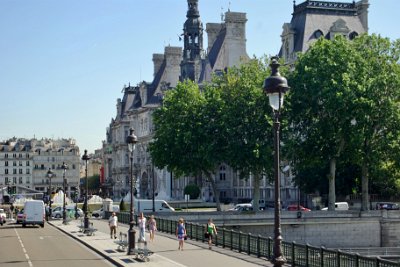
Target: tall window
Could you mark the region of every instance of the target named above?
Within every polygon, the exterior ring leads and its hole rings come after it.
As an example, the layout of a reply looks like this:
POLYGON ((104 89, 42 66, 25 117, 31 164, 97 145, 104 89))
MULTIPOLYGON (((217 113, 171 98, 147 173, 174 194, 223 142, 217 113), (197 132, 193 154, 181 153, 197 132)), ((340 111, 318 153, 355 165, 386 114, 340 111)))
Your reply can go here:
POLYGON ((225 181, 226 179, 226 167, 223 165, 221 165, 219 171, 219 177, 221 181, 225 181))
POLYGON ((21 177, 19 177, 19 184, 22 184, 23 182, 23 178, 21 177))
POLYGON ((5 161, 5 166, 9 166, 8 161, 5 161))
POLYGON ((5 174, 8 174, 9 173, 8 169, 5 169, 5 174))
POLYGON ((28 167, 26 170, 26 174, 30 174, 30 169, 28 167))
POLYGON ((26 161, 26 166, 30 166, 30 161, 26 161))

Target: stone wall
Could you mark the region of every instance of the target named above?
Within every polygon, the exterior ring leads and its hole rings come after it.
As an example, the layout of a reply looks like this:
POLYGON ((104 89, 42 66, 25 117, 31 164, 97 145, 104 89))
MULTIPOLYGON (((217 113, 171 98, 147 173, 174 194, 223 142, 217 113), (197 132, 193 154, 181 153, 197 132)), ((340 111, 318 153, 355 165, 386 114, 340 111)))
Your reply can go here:
MULTIPOLYGON (((367 212, 351 211, 330 212, 328 211, 314 211, 301 213, 301 217, 295 212, 283 211, 281 217, 281 226, 283 239, 290 242, 294 241, 303 244, 307 243, 314 246, 324 246, 330 248, 365 247, 387 247, 400 246, 400 211, 371 211, 367 212)), ((256 235, 269 236, 273 237, 274 227, 274 214, 271 210, 266 212, 239 213, 233 212, 183 212, 157 215, 172 220, 176 220, 180 217, 184 218, 187 222, 192 222, 202 224, 206 224, 208 218, 212 218, 218 227, 222 227, 256 235)))

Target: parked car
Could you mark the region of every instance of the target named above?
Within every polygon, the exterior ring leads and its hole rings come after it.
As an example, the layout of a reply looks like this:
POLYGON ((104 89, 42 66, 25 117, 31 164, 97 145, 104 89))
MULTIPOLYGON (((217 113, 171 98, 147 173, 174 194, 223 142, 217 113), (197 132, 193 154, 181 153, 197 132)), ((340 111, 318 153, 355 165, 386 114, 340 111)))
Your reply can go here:
POLYGON ((24 209, 21 209, 18 213, 17 215, 16 222, 18 224, 23 222, 24 220, 24 209))
MULTIPOLYGON (((338 210, 349 210, 349 206, 347 202, 336 202, 335 205, 335 211, 338 210)), ((324 207, 326 208, 322 208, 321 210, 326 211, 328 210, 328 207, 324 207)))
POLYGON ((290 211, 311 211, 311 209, 301 206, 303 205, 292 204, 290 205, 288 205, 287 210, 290 211))
POLYGON ((5 209, 0 209, 0 225, 2 226, 6 221, 6 214, 4 210, 5 209))
POLYGON ((399 210, 400 208, 398 204, 389 202, 379 202, 381 203, 376 203, 376 209, 379 210, 385 209, 386 210, 399 210))
POLYGON ((92 217, 99 218, 99 217, 103 217, 104 212, 103 209, 103 208, 98 209, 100 210, 94 210, 92 213, 92 217))
POLYGON ((244 211, 252 211, 253 209, 253 208, 251 203, 241 203, 243 204, 239 204, 235 205, 235 207, 231 209, 228 210, 230 211, 235 211, 239 212, 244 211))
MULTIPOLYGON (((63 207, 60 206, 53 209, 52 210, 52 217, 57 218, 62 218, 63 216, 63 207)), ((67 217, 69 214, 72 218, 73 217, 75 216, 75 207, 69 206, 70 207, 66 207, 66 211, 67 217), (72 213, 72 216, 71 215, 72 213)), ((84 216, 84 215, 83 211, 79 208, 77 209, 78 213, 78 217, 80 217, 84 216)))

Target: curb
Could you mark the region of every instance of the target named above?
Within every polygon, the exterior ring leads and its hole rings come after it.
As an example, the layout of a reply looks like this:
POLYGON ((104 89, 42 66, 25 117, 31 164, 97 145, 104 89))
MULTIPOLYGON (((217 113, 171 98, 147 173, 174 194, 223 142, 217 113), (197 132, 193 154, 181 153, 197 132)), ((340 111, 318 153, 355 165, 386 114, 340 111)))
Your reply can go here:
POLYGON ((125 265, 122 264, 115 260, 111 257, 94 247, 89 244, 85 242, 81 239, 60 228, 54 224, 49 221, 47 223, 65 234, 76 240, 87 247, 103 257, 110 262, 116 266, 120 267, 124 267, 125 265))

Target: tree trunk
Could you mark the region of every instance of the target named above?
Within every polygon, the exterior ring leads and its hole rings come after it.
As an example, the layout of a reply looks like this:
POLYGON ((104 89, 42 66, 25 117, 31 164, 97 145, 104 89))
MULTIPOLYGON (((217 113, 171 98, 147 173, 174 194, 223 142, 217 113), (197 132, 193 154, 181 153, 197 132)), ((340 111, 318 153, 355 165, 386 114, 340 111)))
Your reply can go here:
POLYGON ((362 166, 362 180, 361 178, 362 186, 362 193, 361 210, 365 211, 369 210, 369 204, 368 206, 369 198, 368 186, 369 184, 369 172, 367 164, 364 162, 362 166))
POLYGON ((253 209, 254 211, 258 211, 259 209, 260 189, 260 175, 257 173, 253 175, 254 186, 253 199, 253 209))
POLYGON ((209 182, 210 181, 213 191, 214 197, 216 203, 217 209, 217 211, 221 211, 221 206, 219 197, 219 193, 216 187, 216 183, 214 179, 210 176, 212 175, 207 174, 207 178, 209 182))
POLYGON ((330 161, 330 172, 328 176, 329 183, 329 187, 328 206, 328 210, 330 211, 334 211, 335 209, 336 196, 335 193, 335 180, 336 162, 336 158, 332 158, 330 161))

